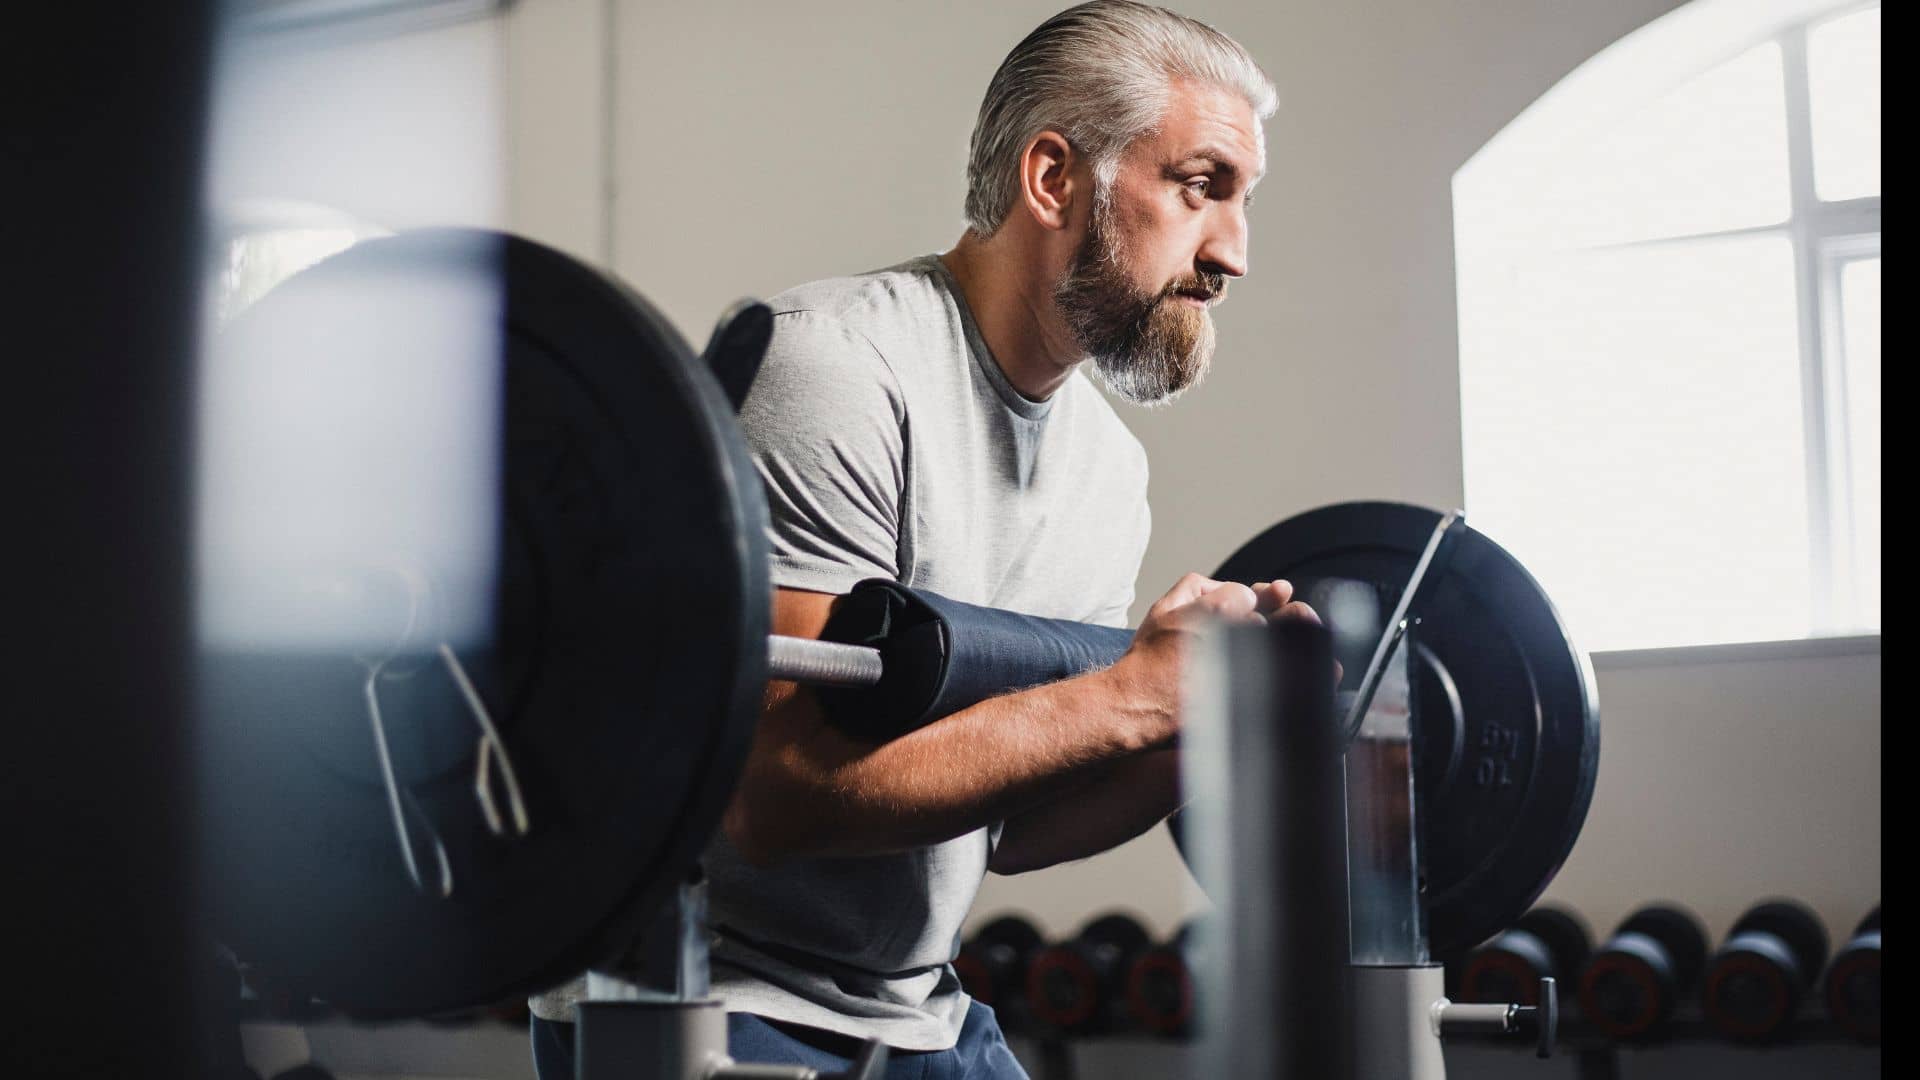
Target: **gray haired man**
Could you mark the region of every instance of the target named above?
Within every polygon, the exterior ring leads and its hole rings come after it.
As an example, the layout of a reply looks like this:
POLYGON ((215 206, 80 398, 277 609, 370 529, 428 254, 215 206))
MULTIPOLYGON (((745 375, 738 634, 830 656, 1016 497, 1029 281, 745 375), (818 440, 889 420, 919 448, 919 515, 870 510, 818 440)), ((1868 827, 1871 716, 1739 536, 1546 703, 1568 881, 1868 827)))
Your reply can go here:
MULTIPOLYGON (((887 577, 958 600, 1058 618, 1124 626, 1149 528, 1146 455, 1089 379, 1087 369, 1117 396, 1149 407, 1171 401, 1203 376, 1215 347, 1210 309, 1248 268, 1247 204, 1265 166, 1261 121, 1275 109, 1274 87, 1242 47, 1218 31, 1164 9, 1120 0, 1096 0, 1054 15, 1012 50, 990 82, 971 141, 965 233, 951 250, 870 273, 802 285, 772 299, 777 329, 742 418, 772 509, 774 632, 817 638, 837 597, 863 578, 887 577)), ((1284 581, 1249 588, 1188 574, 1152 606, 1123 659, 1105 670, 989 700, 884 744, 857 740, 829 726, 807 690, 772 683, 741 784, 706 860, 711 886, 714 992, 730 1010, 730 1053, 738 1060, 843 1068, 860 1039, 877 1037, 895 1049, 889 1076, 1023 1077, 989 1009, 964 994, 952 966, 962 923, 986 872, 1017 874, 1103 851, 1144 832, 1178 808, 1179 673, 1184 648, 1203 619, 1315 618, 1284 581)), ((536 1055, 548 1080, 566 1074, 574 986, 534 999, 536 1055)))

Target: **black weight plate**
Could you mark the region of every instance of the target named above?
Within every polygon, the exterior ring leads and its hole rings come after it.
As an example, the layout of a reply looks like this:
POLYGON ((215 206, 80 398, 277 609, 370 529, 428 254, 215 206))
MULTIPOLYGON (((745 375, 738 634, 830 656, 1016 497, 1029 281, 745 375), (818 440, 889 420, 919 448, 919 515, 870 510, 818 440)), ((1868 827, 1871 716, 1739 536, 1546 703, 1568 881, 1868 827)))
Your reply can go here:
MULTIPOLYGON (((1589 661, 1572 643, 1549 599, 1519 562, 1485 536, 1468 528, 1455 545, 1411 636, 1418 820, 1430 953, 1438 962, 1458 957, 1514 922, 1543 892, 1574 845, 1590 803, 1599 757, 1598 705, 1589 661)), ((1323 507, 1280 522, 1233 553, 1215 576, 1248 583, 1285 577, 1327 620, 1340 646, 1344 690, 1358 686, 1372 646, 1442 515, 1428 508, 1389 502, 1352 502, 1323 507), (1332 590, 1353 591, 1355 581, 1371 589, 1375 611, 1332 600, 1332 590), (1341 613, 1371 623, 1362 636, 1341 635, 1341 613)))
MULTIPOLYGON (((484 597, 428 592, 430 610, 479 609, 483 631, 453 644, 510 753, 530 816, 528 835, 500 837, 487 830, 474 792, 479 730, 428 635, 415 635, 378 684, 395 773, 448 852, 454 889, 444 900, 416 891, 403 865, 363 694, 367 669, 348 647, 203 635, 198 738, 205 894, 216 934, 243 959, 280 980, 361 1015, 418 1015, 477 1006, 548 987, 616 956, 696 861, 740 772, 764 682, 769 596, 764 499, 725 396, 676 331, 639 296, 592 268, 525 240, 475 230, 432 230, 362 243, 285 281, 225 329, 207 367, 203 422, 201 610, 250 605, 287 624, 314 614, 314 594, 348 598, 355 611, 405 612, 418 593, 401 589, 409 554, 368 549, 343 571, 222 523, 248 501, 299 511, 304 462, 357 449, 325 433, 393 421, 390 389, 422 375, 418 336, 410 332, 422 295, 488 294, 474 355, 462 357, 498 430, 482 439, 496 452, 484 597)), ((418 484, 434 463, 395 461, 365 470, 367 485, 418 484)), ((379 523, 346 520, 338 531, 379 534, 379 523)), ((431 841, 422 830, 419 845, 431 881, 431 841)), ((424 485, 406 497, 437 497, 424 485)))

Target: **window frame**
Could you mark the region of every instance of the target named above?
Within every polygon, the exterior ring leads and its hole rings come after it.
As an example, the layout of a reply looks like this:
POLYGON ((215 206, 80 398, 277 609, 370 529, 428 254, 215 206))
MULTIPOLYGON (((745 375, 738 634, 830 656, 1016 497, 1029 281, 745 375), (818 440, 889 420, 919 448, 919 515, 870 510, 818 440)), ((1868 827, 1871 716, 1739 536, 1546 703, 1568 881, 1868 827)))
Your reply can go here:
POLYGON ((1839 273, 1845 260, 1867 256, 1848 252, 1880 251, 1881 195, 1834 201, 1820 200, 1815 183, 1808 40, 1812 28, 1881 6, 1876 1, 1829 11, 1785 29, 1773 37, 1781 46, 1786 95, 1791 216, 1786 224, 1794 249, 1801 361, 1809 540, 1813 589, 1811 637, 1863 631, 1852 623, 1852 605, 1839 599, 1854 592, 1853 568, 1848 553, 1854 525, 1846 433, 1845 365, 1840 322, 1839 273))

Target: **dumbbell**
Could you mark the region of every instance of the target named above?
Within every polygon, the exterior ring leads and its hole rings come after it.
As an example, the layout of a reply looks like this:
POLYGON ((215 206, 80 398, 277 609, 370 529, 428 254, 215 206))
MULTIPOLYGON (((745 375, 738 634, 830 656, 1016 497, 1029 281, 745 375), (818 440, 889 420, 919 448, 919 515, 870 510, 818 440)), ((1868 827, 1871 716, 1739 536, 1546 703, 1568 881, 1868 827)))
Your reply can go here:
POLYGON ((1835 956, 1826 973, 1825 994, 1830 1018, 1846 1033, 1864 1042, 1879 1043, 1881 1035, 1881 991, 1880 908, 1876 905, 1861 922, 1851 937, 1835 956))
POLYGON ((1003 1028, 1023 1027, 1027 1009, 1025 1001, 1027 971, 1032 958, 1044 945, 1043 937, 1029 920, 1015 915, 1004 915, 986 922, 963 944, 953 963, 966 994, 997 1011, 1003 1028))
POLYGON ((1724 942, 1708 964, 1702 992, 1702 1011, 1710 1027, 1729 1039, 1760 1041, 1781 1037, 1798 1014, 1803 1000, 1826 964, 1830 942, 1823 925, 1809 909, 1793 900, 1773 900, 1753 906, 1736 921, 1724 942))
POLYGON ((1204 953, 1206 932, 1191 919, 1168 941, 1142 950, 1129 965, 1124 985, 1124 1007, 1131 1024, 1138 1029, 1169 1038, 1185 1037, 1192 1032, 1197 1005, 1197 983, 1193 973, 1204 953))
POLYGON ((1079 1035, 1111 1032, 1119 1027, 1125 1016, 1120 1006, 1128 967, 1136 956, 1151 945, 1151 938, 1137 919, 1117 911, 1091 920, 1073 937, 1036 952, 1027 971, 1027 999, 1033 1015, 1038 1022, 1062 1033, 1079 1035))
POLYGON ((1591 934, 1585 922, 1568 909, 1543 904, 1526 912, 1509 928, 1471 954, 1459 975, 1458 1000, 1469 1003, 1510 1003, 1538 1007, 1541 978, 1553 978, 1562 986, 1569 984, 1584 970, 1592 950, 1591 934))
POLYGON ((1664 1031, 1678 1003, 1694 991, 1705 965, 1709 942, 1697 918, 1677 905, 1646 905, 1629 914, 1580 973, 1577 997, 1583 1014, 1601 1033, 1618 1041, 1651 1039, 1664 1031))

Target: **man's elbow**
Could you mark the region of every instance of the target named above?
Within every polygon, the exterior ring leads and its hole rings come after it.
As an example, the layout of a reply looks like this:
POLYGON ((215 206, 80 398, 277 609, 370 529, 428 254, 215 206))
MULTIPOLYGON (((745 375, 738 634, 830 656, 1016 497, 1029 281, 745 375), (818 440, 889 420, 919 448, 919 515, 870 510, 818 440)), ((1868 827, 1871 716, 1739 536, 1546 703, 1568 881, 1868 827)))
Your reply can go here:
POLYGON ((809 839, 818 839, 805 814, 796 812, 795 799, 780 797, 777 793, 753 790, 753 786, 743 783, 731 800, 722 820, 722 828, 728 842, 743 860, 758 868, 767 868, 784 859, 810 853, 809 839))
POLYGON ((838 831, 829 809, 810 793, 796 785, 768 782, 763 775, 757 783, 746 777, 735 792, 722 819, 722 828, 729 843, 744 860, 761 869, 792 857, 833 854, 838 831))
POLYGON ((1001 840, 990 854, 987 865, 988 871, 1000 876, 1013 876, 1047 868, 1069 860, 1074 856, 1041 850, 1037 845, 1020 842, 1004 831, 1001 840))
POLYGON ((722 830, 729 845, 744 861, 757 868, 766 868, 773 862, 776 850, 773 839, 765 835, 765 830, 757 827, 761 816, 752 812, 742 792, 736 792, 723 815, 722 830))
POLYGON ((1033 871, 1044 867, 1023 861, 1009 858, 996 857, 990 859, 987 868, 989 872, 999 876, 1013 876, 1033 871))

